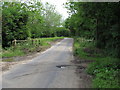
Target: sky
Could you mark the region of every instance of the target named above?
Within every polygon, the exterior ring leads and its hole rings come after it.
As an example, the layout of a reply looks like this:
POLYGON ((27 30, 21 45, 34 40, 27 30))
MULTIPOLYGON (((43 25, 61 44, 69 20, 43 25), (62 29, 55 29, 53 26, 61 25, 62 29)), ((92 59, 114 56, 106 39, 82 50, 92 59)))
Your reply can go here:
POLYGON ((62 4, 67 2, 67 0, 41 0, 42 3, 48 2, 49 3, 56 6, 56 10, 61 14, 63 19, 65 19, 70 15, 67 13, 67 9, 63 7, 65 6, 62 4))

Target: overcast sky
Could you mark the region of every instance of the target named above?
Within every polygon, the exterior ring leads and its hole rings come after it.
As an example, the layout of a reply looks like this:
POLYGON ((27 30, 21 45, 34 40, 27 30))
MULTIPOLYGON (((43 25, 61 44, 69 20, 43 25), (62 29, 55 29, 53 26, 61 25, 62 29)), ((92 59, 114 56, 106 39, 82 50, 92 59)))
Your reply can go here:
POLYGON ((42 3, 48 2, 49 3, 56 6, 56 10, 63 16, 63 19, 66 19, 68 16, 67 9, 63 7, 65 6, 62 4, 67 2, 67 0, 41 0, 42 3))

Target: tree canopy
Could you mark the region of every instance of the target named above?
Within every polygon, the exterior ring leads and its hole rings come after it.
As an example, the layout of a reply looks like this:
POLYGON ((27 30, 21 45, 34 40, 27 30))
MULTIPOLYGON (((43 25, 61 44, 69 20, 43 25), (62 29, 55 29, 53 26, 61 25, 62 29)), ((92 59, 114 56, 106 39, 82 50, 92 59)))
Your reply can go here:
POLYGON ((120 51, 120 29, 119 31, 120 25, 120 19, 119 21, 120 12, 119 14, 120 8, 120 2, 100 2, 102 3, 96 2, 70 2, 66 4, 66 8, 68 8, 69 12, 71 15, 70 17, 66 19, 65 25, 71 32, 73 36, 80 36, 88 38, 94 38, 96 45, 96 47, 103 49, 106 49, 107 52, 109 52, 109 54, 115 56, 120 57, 119 55, 120 51))
MULTIPOLYGON (((10 46, 12 41, 15 39, 22 40, 29 38, 35 38, 46 37, 50 37, 57 36, 57 33, 60 32, 59 27, 61 27, 62 23, 61 19, 61 15, 55 10, 55 6, 48 3, 47 2, 44 6, 41 2, 32 2, 32 1, 27 3, 19 2, 3 2, 2 5, 2 36, 3 40, 2 45, 4 47, 10 46)), ((68 33, 70 32, 67 29, 68 33)), ((65 32, 66 34, 66 29, 65 32)), ((58 35, 61 36, 63 35, 58 35)))

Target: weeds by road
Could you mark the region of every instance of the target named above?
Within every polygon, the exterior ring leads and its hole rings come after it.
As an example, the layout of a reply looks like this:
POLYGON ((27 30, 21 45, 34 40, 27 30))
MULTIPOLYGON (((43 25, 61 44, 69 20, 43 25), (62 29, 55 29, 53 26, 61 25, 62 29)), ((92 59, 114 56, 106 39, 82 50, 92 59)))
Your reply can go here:
MULTIPOLYGON (((8 48, 3 49, 2 56, 3 58, 10 57, 18 56, 22 56, 32 53, 36 52, 40 52, 43 51, 51 46, 52 42, 54 42, 59 39, 63 39, 65 37, 55 37, 51 38, 36 38, 40 40, 40 44, 35 44, 27 43, 29 42, 19 44, 15 47, 12 46, 8 48)), ((13 61, 11 60, 7 59, 9 60, 8 61, 13 61)), ((32 43, 36 43, 38 42, 34 42, 32 43)), ((4 60, 6 61, 8 60, 4 60)))
POLYGON ((82 60, 86 60, 86 62, 90 60, 90 61, 92 60, 93 62, 89 64, 89 65, 86 70, 87 73, 93 76, 92 85, 93 88, 120 88, 120 81, 119 79, 120 75, 119 77, 120 67, 119 60, 118 58, 114 58, 110 56, 108 56, 104 50, 102 50, 95 48, 93 41, 87 40, 83 38, 74 38, 74 55, 78 58, 79 58, 78 62, 80 62, 82 60))

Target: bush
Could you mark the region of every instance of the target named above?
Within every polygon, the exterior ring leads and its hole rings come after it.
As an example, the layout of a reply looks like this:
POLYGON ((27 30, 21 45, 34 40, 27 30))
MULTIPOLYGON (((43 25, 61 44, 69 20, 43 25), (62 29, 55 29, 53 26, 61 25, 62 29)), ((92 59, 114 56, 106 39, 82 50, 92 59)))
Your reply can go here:
POLYGON ((106 68, 102 68, 104 69, 99 69, 99 73, 97 73, 95 79, 93 81, 93 87, 96 88, 120 88, 119 83, 118 81, 120 81, 116 78, 119 73, 118 74, 119 70, 115 70, 113 69, 109 70, 106 68))
POLYGON ((70 32, 69 29, 67 29, 63 27, 57 27, 55 33, 57 34, 55 35, 59 37, 63 36, 67 37, 70 36, 70 32))

